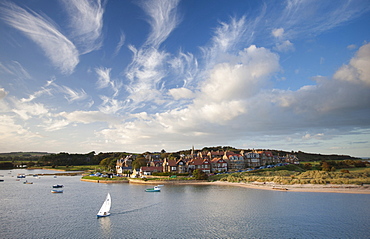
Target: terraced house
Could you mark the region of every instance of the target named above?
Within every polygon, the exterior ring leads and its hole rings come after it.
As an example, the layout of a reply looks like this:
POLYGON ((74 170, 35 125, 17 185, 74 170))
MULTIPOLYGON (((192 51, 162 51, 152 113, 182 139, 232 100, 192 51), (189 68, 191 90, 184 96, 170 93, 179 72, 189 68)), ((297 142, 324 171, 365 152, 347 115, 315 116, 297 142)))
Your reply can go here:
MULTIPOLYGON (((206 173, 212 173, 230 171, 237 171, 249 168, 253 168, 281 163, 294 163, 298 162, 298 158, 294 155, 288 154, 284 156, 274 156, 271 151, 261 151, 252 150, 248 152, 241 150, 240 152, 226 151, 199 151, 197 152, 193 149, 189 155, 181 155, 180 158, 175 158, 171 155, 171 159, 167 158, 161 159, 159 154, 150 155, 146 155, 147 163, 147 167, 141 167, 139 171, 141 175, 150 175, 155 172, 182 173, 191 173, 197 169, 201 170, 206 173)), ((117 173, 122 172, 123 167, 132 164, 132 156, 117 161, 117 173)))

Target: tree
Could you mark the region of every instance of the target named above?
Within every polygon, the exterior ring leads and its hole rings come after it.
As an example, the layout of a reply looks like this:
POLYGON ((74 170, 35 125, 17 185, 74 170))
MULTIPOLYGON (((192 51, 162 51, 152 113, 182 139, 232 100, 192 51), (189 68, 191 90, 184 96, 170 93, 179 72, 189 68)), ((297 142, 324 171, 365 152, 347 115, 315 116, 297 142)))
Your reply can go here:
POLYGON ((132 163, 132 168, 137 169, 138 169, 143 166, 146 166, 147 162, 144 156, 143 155, 139 155, 132 163))
POLYGON ((331 167, 330 164, 324 161, 321 163, 322 172, 323 171, 327 171, 327 172, 331 171, 331 167))
POLYGON ((312 164, 310 163, 304 163, 303 167, 305 168, 303 169, 310 170, 312 169, 312 164))
POLYGON ((197 169, 193 171, 193 175, 196 180, 206 180, 208 179, 208 175, 206 173, 199 169, 197 169))

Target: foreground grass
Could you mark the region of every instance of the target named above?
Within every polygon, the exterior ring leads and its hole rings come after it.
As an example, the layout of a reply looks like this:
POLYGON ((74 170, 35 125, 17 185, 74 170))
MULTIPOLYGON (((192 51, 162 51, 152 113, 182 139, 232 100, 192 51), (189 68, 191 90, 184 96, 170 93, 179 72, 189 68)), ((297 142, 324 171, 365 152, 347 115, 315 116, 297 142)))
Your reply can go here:
POLYGON ((288 168, 281 167, 280 169, 264 170, 260 170, 248 172, 228 174, 223 174, 219 175, 211 176, 210 180, 214 181, 243 182, 273 182, 279 184, 355 184, 359 185, 364 184, 370 184, 370 168, 352 169, 347 172, 342 172, 338 170, 334 172, 329 172, 314 170, 303 171, 302 168, 292 165, 288 168))

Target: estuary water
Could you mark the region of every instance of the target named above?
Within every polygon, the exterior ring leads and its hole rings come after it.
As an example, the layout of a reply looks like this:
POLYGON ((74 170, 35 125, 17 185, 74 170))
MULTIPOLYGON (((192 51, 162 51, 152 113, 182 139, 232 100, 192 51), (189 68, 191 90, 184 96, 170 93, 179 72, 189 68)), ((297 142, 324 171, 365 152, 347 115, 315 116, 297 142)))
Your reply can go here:
POLYGON ((52 173, 48 170, 0 170, 4 182, 0 182, 0 207, 1 211, 0 224, 0 238, 370 238, 370 195, 356 194, 291 192, 251 189, 233 186, 199 185, 165 185, 159 193, 144 192, 148 185, 91 183, 80 181, 80 176, 41 176, 37 178, 29 176, 16 182, 16 174, 21 173, 31 174, 52 173), (96 215, 109 191, 112 198, 112 208, 110 217, 97 219, 96 215), (64 194, 51 194, 53 184, 64 184, 64 194), (34 184, 22 184, 26 180, 34 184))

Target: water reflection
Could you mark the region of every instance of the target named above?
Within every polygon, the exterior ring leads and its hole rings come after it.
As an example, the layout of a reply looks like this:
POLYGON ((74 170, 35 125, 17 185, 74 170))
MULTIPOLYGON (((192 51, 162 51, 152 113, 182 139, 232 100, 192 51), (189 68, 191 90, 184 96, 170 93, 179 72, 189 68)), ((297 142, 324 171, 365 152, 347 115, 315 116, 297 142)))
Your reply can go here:
POLYGON ((98 219, 100 226, 103 237, 104 238, 111 238, 112 236, 111 227, 112 229, 111 224, 110 217, 103 217, 98 219))

